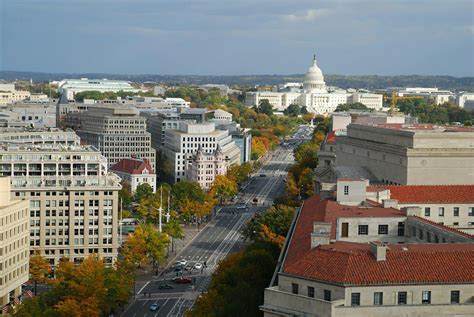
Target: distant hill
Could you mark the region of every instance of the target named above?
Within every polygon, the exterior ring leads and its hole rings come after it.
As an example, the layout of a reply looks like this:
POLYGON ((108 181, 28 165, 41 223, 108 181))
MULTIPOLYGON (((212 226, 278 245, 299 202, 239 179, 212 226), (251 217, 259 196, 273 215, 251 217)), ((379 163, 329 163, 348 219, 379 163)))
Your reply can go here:
MULTIPOLYGON (((255 75, 215 76, 193 75, 154 75, 150 74, 136 75, 116 74, 94 73, 48 73, 32 72, 0 71, 0 79, 7 80, 28 80, 32 79, 36 82, 54 80, 58 80, 66 78, 104 78, 122 80, 126 80, 136 82, 151 82, 171 84, 204 84, 211 83, 216 84, 239 85, 251 86, 260 85, 274 85, 289 82, 299 82, 303 81, 304 74, 280 75, 255 75)), ((341 75, 325 74, 325 80, 328 85, 344 88, 370 89, 392 87, 413 87, 417 86, 428 87, 437 87, 441 89, 474 91, 474 77, 429 76, 415 75, 389 76, 365 75, 356 76, 354 75, 341 75)))

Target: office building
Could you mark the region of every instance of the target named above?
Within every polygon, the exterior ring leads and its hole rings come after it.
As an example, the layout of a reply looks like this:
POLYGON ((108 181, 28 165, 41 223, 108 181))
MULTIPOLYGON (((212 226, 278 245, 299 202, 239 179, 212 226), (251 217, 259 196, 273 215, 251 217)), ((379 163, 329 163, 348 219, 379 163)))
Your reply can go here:
POLYGON ((139 185, 146 183, 152 188, 153 192, 157 191, 156 190, 156 175, 153 169, 147 160, 143 160, 134 158, 124 159, 113 165, 110 170, 116 174, 124 181, 130 184, 130 188, 133 195, 139 185))
POLYGON ((171 180, 177 182, 186 178, 186 172, 188 163, 200 147, 204 153, 209 154, 213 153, 219 146, 224 156, 225 161, 230 165, 240 163, 240 150, 232 139, 228 131, 216 130, 214 123, 204 123, 200 124, 186 123, 180 123, 178 130, 165 130, 165 141, 162 150, 163 159, 170 165, 171 180))
POLYGON ((76 131, 84 144, 92 145, 100 151, 107 159, 109 166, 111 166, 123 159, 134 157, 141 159, 145 159, 149 161, 153 169, 155 168, 155 151, 151 146, 151 138, 150 133, 146 131, 146 119, 138 114, 138 110, 125 106, 116 107, 108 106, 90 106, 86 112, 72 113, 67 114, 65 124, 76 131))
POLYGON ((298 211, 287 238, 274 276, 269 287, 265 290, 264 303, 260 308, 266 317, 287 316, 349 317, 368 316, 470 316, 474 308, 474 303, 470 300, 474 294, 474 276, 471 269, 474 252, 474 236, 465 233, 393 208, 390 200, 384 201, 383 205, 365 200, 363 192, 366 180, 342 179, 337 185, 337 193, 334 199, 322 199, 318 196, 314 196, 305 201, 298 211))
POLYGON ((130 83, 131 82, 117 80, 97 79, 92 79, 82 78, 80 79, 65 79, 61 80, 58 84, 58 90, 60 94, 65 95, 67 99, 71 100, 75 98, 75 94, 86 91, 109 92, 117 92, 121 91, 126 92, 136 93, 140 91, 139 89, 135 89, 130 83))
POLYGON ((360 103, 364 104, 367 108, 374 110, 382 110, 383 108, 383 96, 384 95, 380 94, 371 93, 367 91, 359 90, 360 91, 353 92, 349 92, 347 103, 360 103))
POLYGON ((28 200, 21 200, 17 198, 11 198, 11 192, 10 177, 0 177, 0 310, 9 303, 11 298, 17 298, 21 293, 22 284, 27 282, 29 278, 29 237, 30 233, 29 226, 29 204, 28 200))
POLYGON ((353 111, 348 112, 336 112, 331 114, 332 120, 332 130, 345 130, 350 123, 367 124, 417 124, 418 122, 416 117, 407 116, 402 114, 396 114, 392 115, 384 112, 373 112, 353 111))
POLYGON ((56 127, 56 103, 47 101, 22 101, 13 103, 2 108, 0 108, 0 118, 6 119, 6 121, 13 122, 23 122, 28 123, 32 126, 37 128, 48 127, 56 127))
POLYGON ((41 128, 19 127, 7 127, 3 128, 0 128, 0 143, 8 143, 11 145, 15 145, 19 146, 25 144, 64 145, 62 146, 76 145, 76 146, 80 144, 80 139, 74 131, 70 129, 63 130, 55 128, 41 128))
POLYGON ((336 153, 336 166, 352 166, 365 167, 382 182, 390 184, 415 185, 429 185, 474 184, 474 175, 474 129, 468 128, 439 126, 428 124, 415 124, 411 125, 399 124, 384 124, 376 125, 348 124, 346 136, 338 136, 335 147, 336 153))
POLYGON ((38 251, 49 260, 52 266, 57 265, 61 257, 68 257, 77 264, 91 254, 97 254, 109 265, 117 259, 118 237, 118 192, 120 188, 120 177, 107 171, 107 159, 91 146, 68 145, 65 137, 62 145, 59 139, 56 144, 47 144, 40 142, 36 144, 26 143, 21 145, 4 141, 0 142, 0 176, 10 176, 12 184, 12 198, 17 199, 29 199, 30 209, 30 253, 38 251))
POLYGON ((225 159, 225 157, 218 145, 215 151, 209 154, 204 152, 202 148, 198 148, 197 152, 193 155, 189 163, 188 163, 186 175, 187 179, 198 183, 202 189, 209 190, 216 177, 220 175, 226 175, 228 167, 228 163, 225 159))

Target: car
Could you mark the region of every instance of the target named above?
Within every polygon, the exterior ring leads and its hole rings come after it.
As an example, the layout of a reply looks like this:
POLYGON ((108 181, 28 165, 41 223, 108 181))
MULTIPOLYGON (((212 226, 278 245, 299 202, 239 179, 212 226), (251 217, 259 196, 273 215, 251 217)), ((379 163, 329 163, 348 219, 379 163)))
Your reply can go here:
POLYGON ((246 205, 240 205, 235 208, 238 210, 240 210, 245 209, 243 210, 247 209, 246 205))
POLYGON ((182 266, 176 266, 174 269, 175 272, 179 272, 183 270, 182 266))
POLYGON ((194 268, 198 270, 201 270, 203 268, 203 264, 198 262, 199 263, 195 263, 194 268))
POLYGON ((158 285, 158 289, 162 290, 167 289, 173 289, 173 286, 170 285, 166 283, 158 285))
POLYGON ((157 304, 155 303, 151 305, 150 304, 149 310, 152 311, 156 311, 161 307, 157 304))
POLYGON ((266 177, 266 174, 260 174, 260 177, 266 177))
POLYGON ((183 259, 181 260, 176 261, 176 263, 175 263, 177 267, 180 266, 185 266, 187 265, 187 261, 183 259))
POLYGON ((177 277, 173 279, 173 282, 177 284, 188 284, 192 283, 192 279, 190 278, 181 277, 177 277))

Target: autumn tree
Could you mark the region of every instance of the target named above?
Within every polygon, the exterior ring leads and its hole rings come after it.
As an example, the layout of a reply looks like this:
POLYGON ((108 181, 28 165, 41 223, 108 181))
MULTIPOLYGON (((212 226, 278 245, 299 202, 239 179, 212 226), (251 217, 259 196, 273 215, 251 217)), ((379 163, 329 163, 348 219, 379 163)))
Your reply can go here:
POLYGON ((147 183, 143 183, 139 185, 138 185, 135 191, 134 198, 134 200, 138 202, 142 200, 143 198, 147 198, 151 196, 153 194, 153 190, 151 186, 147 183))
POLYGON ((39 252, 37 252, 32 256, 30 257, 29 266, 29 270, 31 278, 34 282, 34 293, 36 296, 37 292, 37 284, 38 282, 42 283, 46 281, 49 271, 48 271, 50 267, 49 264, 48 260, 39 254, 39 252))
POLYGON ((211 196, 215 199, 219 199, 221 204, 223 204, 223 201, 232 197, 236 195, 238 191, 237 183, 235 181, 224 175, 218 175, 215 179, 210 188, 209 192, 211 196))
POLYGON ((313 195, 314 195, 314 182, 313 173, 311 169, 309 168, 305 168, 302 172, 300 176, 298 184, 300 191, 301 196, 304 200, 305 199, 313 195))
POLYGON ((172 214, 169 221, 164 227, 163 231, 171 237, 171 248, 173 253, 174 251, 174 240, 177 239, 184 239, 184 233, 178 219, 177 220, 177 215, 173 214, 172 214))

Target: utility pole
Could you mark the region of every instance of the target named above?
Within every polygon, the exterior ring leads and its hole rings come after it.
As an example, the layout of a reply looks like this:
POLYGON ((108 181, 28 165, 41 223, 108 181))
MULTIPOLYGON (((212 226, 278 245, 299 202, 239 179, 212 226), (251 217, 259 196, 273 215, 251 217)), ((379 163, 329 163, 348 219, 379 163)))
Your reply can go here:
POLYGON ((166 219, 166 223, 169 223, 170 219, 170 193, 168 190, 167 205, 167 214, 165 215, 166 219))
POLYGON ((162 205, 162 185, 160 185, 160 206, 158 210, 159 212, 159 232, 162 233, 162 210, 163 212, 162 205))
POLYGON ((124 245, 123 244, 123 211, 122 198, 120 198, 120 220, 119 224, 120 242, 120 246, 124 245))

